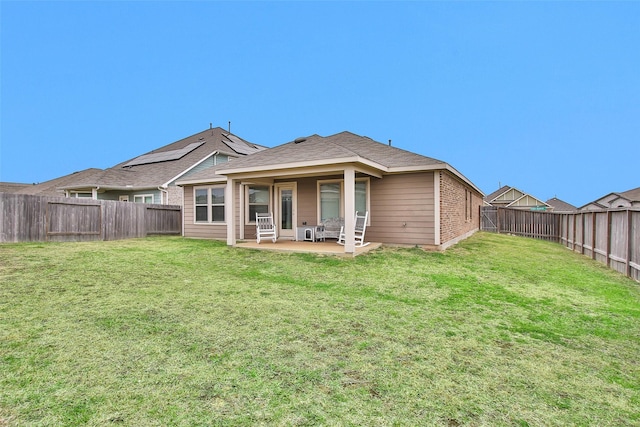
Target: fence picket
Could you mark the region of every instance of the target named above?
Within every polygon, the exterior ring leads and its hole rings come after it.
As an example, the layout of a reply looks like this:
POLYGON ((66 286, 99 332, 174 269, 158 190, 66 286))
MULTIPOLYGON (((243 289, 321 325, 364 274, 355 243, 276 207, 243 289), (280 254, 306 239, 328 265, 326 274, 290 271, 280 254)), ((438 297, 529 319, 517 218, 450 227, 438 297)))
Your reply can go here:
POLYGON ((49 241, 115 240, 147 236, 151 234, 181 234, 182 220, 181 206, 156 205, 102 200, 46 197, 18 194, 0 193, 0 242, 49 241))

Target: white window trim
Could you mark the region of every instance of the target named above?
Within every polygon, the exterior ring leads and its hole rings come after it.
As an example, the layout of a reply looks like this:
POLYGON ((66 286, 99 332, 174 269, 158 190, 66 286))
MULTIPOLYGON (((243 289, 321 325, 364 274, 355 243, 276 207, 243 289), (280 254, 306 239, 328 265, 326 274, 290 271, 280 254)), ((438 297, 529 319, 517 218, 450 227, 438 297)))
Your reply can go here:
POLYGON ((193 224, 198 225, 226 225, 226 205, 227 201, 225 192, 225 201, 223 205, 222 205, 225 210, 225 221, 212 221, 211 216, 211 206, 222 206, 219 204, 213 205, 212 202, 211 190, 213 189, 220 188, 225 189, 226 185, 224 184, 217 184, 219 185, 199 186, 193 186, 193 224), (205 206, 203 205, 196 205, 196 194, 197 190, 207 190, 207 221, 197 221, 196 210, 197 206, 205 206))
MULTIPOLYGON (((318 180, 317 183, 317 222, 320 223, 321 221, 321 199, 320 201, 321 193, 320 188, 322 184, 327 184, 340 183, 340 215, 343 219, 345 215, 344 208, 344 179, 331 179, 327 180, 318 180)), ((357 182, 366 182, 366 210, 369 211, 369 215, 367 223, 368 227, 370 224, 371 215, 370 208, 370 179, 369 177, 357 178, 354 180, 357 182)))
POLYGON ((250 225, 255 225, 256 221, 255 218, 250 218, 250 210, 249 195, 249 191, 251 187, 266 187, 269 189, 268 206, 268 211, 273 213, 273 186, 266 184, 246 184, 245 187, 244 196, 245 224, 250 225))
POLYGON ((149 197, 151 197, 152 202, 150 203, 153 204, 155 200, 155 198, 153 194, 135 194, 137 195, 133 195, 133 199, 134 203, 144 203, 144 198, 149 197), (136 199, 137 198, 142 198, 142 202, 137 202, 136 199))
POLYGON ((85 198, 94 199, 93 194, 92 192, 84 191, 73 191, 69 192, 70 196, 68 197, 73 198, 85 198), (84 196, 85 195, 89 194, 88 195, 90 196, 84 196), (83 196, 81 196, 82 193, 83 196))

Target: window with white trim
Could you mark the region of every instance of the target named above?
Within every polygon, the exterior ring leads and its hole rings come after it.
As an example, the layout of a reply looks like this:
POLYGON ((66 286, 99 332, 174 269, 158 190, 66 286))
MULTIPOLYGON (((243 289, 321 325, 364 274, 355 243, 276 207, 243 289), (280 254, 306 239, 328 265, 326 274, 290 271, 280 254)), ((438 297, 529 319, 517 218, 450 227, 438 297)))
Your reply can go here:
POLYGON ((154 196, 151 194, 146 194, 144 195, 134 195, 134 202, 136 203, 140 203, 153 204, 154 200, 154 196))
POLYGON ((259 186, 251 185, 247 187, 247 214, 246 223, 254 223, 256 219, 256 213, 268 213, 270 208, 270 200, 271 190, 270 186, 259 186))
POLYGON ((194 187, 195 221, 197 223, 224 223, 225 219, 225 185, 216 185, 218 186, 204 187, 194 187))
MULTIPOLYGON (((342 206, 344 198, 344 180, 335 180, 333 181, 318 181, 318 209, 319 223, 331 218, 344 217, 344 206, 342 206)), ((364 213, 369 210, 369 192, 370 178, 357 178, 355 184, 355 211, 364 213)))
POLYGON ((92 192, 70 192, 70 197, 73 198, 92 198, 93 196, 92 192))

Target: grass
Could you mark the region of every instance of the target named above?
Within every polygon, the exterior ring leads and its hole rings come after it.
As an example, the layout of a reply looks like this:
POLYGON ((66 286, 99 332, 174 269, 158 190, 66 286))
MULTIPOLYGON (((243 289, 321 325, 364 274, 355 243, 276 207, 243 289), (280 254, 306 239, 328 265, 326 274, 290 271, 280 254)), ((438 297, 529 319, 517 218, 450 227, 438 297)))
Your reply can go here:
POLYGON ((441 254, 413 249, 384 248, 354 259, 298 254, 283 254, 228 248, 221 242, 166 238, 103 242, 0 245, 0 426, 117 425, 135 426, 196 425, 430 425, 457 426, 640 425, 640 285, 556 244, 508 236, 480 233, 441 254))

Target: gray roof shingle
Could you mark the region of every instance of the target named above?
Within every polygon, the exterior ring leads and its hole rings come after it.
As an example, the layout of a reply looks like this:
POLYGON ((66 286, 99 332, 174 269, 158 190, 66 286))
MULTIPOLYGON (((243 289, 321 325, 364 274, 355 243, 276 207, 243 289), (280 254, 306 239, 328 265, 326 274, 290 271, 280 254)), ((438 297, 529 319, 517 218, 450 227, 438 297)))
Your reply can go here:
POLYGON ((154 188, 168 183, 216 152, 232 156, 243 156, 248 152, 258 152, 267 148, 262 146, 245 141, 219 127, 211 128, 123 162, 94 175, 82 177, 64 186, 66 189, 89 187, 118 188, 122 187, 139 188, 154 188), (155 159, 169 158, 171 160, 152 162, 148 159, 155 159), (183 154, 179 157, 174 159, 173 153, 183 154), (162 157, 162 153, 169 154, 162 157), (195 148, 189 150, 190 146, 195 148))
POLYGON ((438 165, 445 165, 445 162, 394 147, 346 131, 326 137, 313 135, 274 147, 228 163, 220 167, 218 171, 223 174, 226 170, 253 169, 271 166, 314 161, 329 163, 339 159, 358 158, 369 160, 387 168, 438 165))

